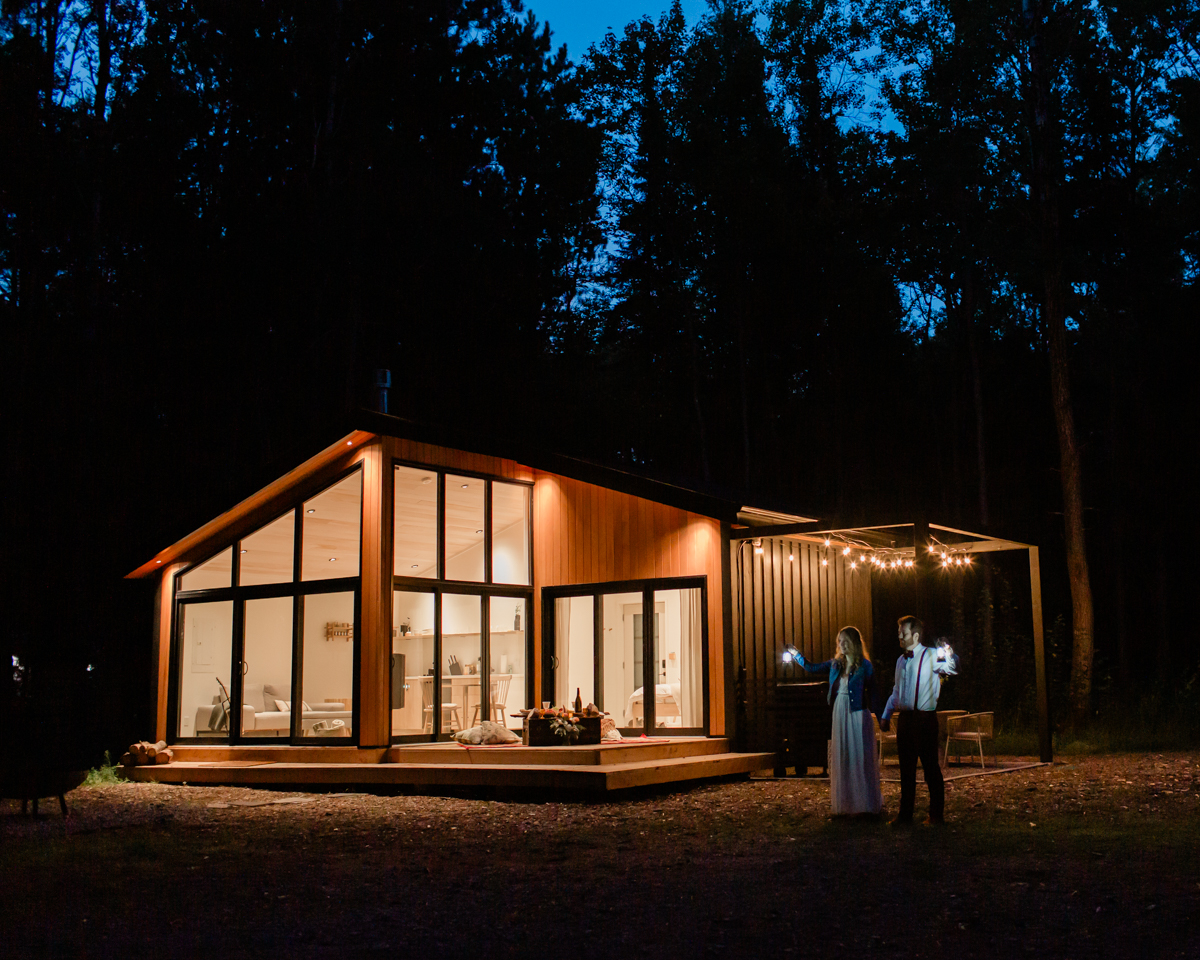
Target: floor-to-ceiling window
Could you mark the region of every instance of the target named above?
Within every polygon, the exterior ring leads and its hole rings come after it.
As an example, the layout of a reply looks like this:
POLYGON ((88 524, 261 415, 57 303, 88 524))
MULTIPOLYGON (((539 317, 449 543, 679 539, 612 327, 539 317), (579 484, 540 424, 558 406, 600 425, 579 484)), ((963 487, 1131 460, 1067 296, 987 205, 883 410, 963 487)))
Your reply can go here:
POLYGON ((392 739, 398 742, 443 739, 484 719, 520 726, 511 713, 528 705, 533 679, 527 667, 531 633, 528 614, 531 601, 531 485, 455 473, 418 465, 394 464, 394 584, 390 706, 392 739))
POLYGON ((171 704, 175 736, 180 739, 305 741, 326 737, 353 738, 354 732, 362 502, 362 470, 356 468, 213 556, 183 571, 176 579, 177 626, 171 704))
POLYGON ((706 590, 704 578, 682 578, 546 588, 543 592, 545 608, 543 664, 544 689, 552 693, 554 704, 572 703, 577 695, 584 703, 592 702, 614 718, 619 728, 633 733, 652 729, 670 733, 702 733, 707 731, 706 590))

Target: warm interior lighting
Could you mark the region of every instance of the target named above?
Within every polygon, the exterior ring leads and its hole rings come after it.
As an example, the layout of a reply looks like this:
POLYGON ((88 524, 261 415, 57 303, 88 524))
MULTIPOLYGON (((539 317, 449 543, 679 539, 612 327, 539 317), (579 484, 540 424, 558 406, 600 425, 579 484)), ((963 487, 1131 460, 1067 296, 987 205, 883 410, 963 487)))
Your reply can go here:
POLYGON ((245 554, 248 552, 247 550, 243 548, 240 551, 241 554, 245 554))
POLYGON ((461 485, 462 489, 466 489, 470 487, 468 483, 464 483, 461 485))
POLYGON ((474 532, 477 534, 482 534, 483 532, 483 530, 482 529, 478 529, 474 532))
POLYGON ((338 559, 335 557, 330 557, 329 560, 329 562, 334 562, 338 559))
POLYGON ((412 564, 411 567, 412 569, 416 569, 418 568, 418 564, 412 564))
POLYGON ((316 513, 315 508, 310 508, 306 511, 309 515, 316 513))

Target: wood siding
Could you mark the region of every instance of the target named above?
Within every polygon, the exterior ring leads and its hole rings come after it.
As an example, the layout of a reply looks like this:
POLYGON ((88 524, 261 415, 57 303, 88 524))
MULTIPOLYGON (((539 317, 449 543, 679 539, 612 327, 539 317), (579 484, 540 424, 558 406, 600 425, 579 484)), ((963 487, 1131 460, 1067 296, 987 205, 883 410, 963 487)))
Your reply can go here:
POLYGON ((842 626, 853 625, 860 629, 870 658, 876 661, 872 635, 871 574, 868 568, 851 569, 839 550, 812 543, 782 539, 764 539, 762 554, 756 554, 750 541, 731 545, 734 587, 734 671, 740 664, 746 666, 746 710, 743 749, 774 749, 773 715, 775 686, 778 681, 814 679, 803 671, 783 664, 781 655, 788 644, 796 647, 810 660, 821 662, 836 655, 836 636, 842 626))
POLYGON ((533 526, 535 586, 534 613, 536 700, 541 700, 541 645, 543 634, 541 590, 546 587, 631 580, 693 576, 707 576, 709 691, 709 734, 722 735, 725 730, 721 567, 722 551, 719 521, 581 481, 535 470, 534 475, 533 526))
POLYGON ((478 474, 498 479, 519 481, 530 483, 535 479, 533 470, 508 459, 472 453, 441 446, 388 437, 383 437, 385 459, 397 459, 425 466, 440 467, 469 474, 478 474))
POLYGON ((392 505, 394 486, 392 482, 390 462, 384 457, 384 442, 378 441, 363 448, 361 571, 361 605, 359 631, 359 666, 358 689, 354 695, 359 707, 358 743, 364 747, 387 746, 390 742, 390 668, 392 617, 392 505))

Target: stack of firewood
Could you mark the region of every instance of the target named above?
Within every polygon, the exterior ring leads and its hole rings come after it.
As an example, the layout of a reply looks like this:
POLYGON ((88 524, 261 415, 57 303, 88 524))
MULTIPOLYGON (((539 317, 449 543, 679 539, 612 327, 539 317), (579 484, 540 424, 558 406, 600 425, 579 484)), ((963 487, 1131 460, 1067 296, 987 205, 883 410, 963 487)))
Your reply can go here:
POLYGON ((166 764, 173 761, 173 751, 167 747, 166 741, 161 740, 155 743, 140 741, 131 745, 130 749, 121 757, 121 763, 126 766, 166 764))

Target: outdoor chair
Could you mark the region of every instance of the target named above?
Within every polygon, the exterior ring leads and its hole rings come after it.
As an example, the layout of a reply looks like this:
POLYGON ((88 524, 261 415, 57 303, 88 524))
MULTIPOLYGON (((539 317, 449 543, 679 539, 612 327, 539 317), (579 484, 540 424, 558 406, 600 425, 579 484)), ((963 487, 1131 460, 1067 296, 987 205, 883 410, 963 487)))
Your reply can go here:
MULTIPOLYGON (((434 677, 422 677, 420 683, 424 721, 424 732, 431 733, 433 729, 433 714, 434 710, 433 695, 434 677)), ((463 729, 459 712, 459 704, 442 700, 442 733, 447 732, 446 727, 452 732, 463 729)), ((443 693, 449 693, 449 684, 443 683, 443 693)))
POLYGON ((952 717, 958 717, 967 715, 970 712, 966 710, 937 710, 938 736, 938 749, 942 754, 941 764, 944 770, 947 761, 946 756, 946 750, 948 726, 948 720, 952 717))
POLYGON ((947 765, 951 743, 968 743, 977 746, 982 769, 986 767, 982 743, 993 740, 993 730, 994 712, 983 712, 947 718, 947 737, 943 765, 947 765))
POLYGON ((880 726, 878 716, 873 714, 878 750, 878 758, 880 769, 883 765, 883 750, 885 743, 890 744, 894 746, 896 742, 896 737, 895 726, 896 720, 893 716, 891 723, 893 724, 888 732, 884 732, 880 726))

